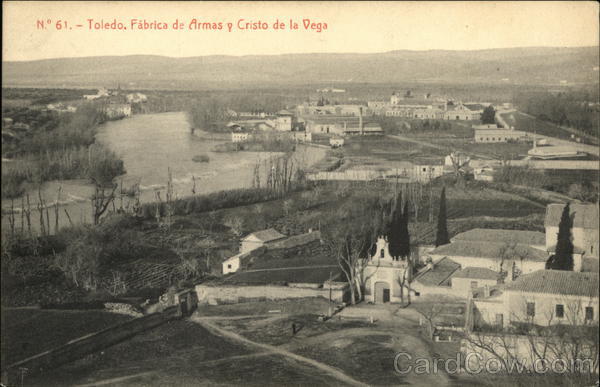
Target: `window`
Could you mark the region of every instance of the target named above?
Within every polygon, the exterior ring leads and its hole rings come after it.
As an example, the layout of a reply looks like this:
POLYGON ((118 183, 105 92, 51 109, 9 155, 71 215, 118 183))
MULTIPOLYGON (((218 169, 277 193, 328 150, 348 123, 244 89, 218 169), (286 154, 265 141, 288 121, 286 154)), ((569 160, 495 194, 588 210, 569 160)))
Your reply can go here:
POLYGON ((483 141, 485 139, 482 137, 480 137, 480 141, 483 141))
POLYGON ((424 173, 425 171, 426 173, 426 167, 425 167, 422 169, 424 173))
POLYGON ((560 304, 557 304, 555 307, 555 314, 557 318, 563 318, 564 316, 564 305, 560 304))
POLYGON ((231 269, 232 267, 231 263, 230 265, 229 263, 227 266, 228 269, 231 269))
POLYGON ((474 289, 478 287, 478 282, 476 281, 471 281, 470 284, 471 289, 474 289))
POLYGON ((534 317, 535 315, 535 303, 533 302, 528 302, 526 305, 527 312, 527 316, 530 317, 534 317))
POLYGON ((594 311, 593 307, 586 307, 585 310, 585 319, 586 321, 590 321, 594 319, 594 311))
POLYGON ((385 253, 384 249, 381 249, 380 254, 380 258, 384 258, 385 257, 385 253))
POLYGON ((489 137, 485 139, 487 140, 485 141, 489 141, 489 137))

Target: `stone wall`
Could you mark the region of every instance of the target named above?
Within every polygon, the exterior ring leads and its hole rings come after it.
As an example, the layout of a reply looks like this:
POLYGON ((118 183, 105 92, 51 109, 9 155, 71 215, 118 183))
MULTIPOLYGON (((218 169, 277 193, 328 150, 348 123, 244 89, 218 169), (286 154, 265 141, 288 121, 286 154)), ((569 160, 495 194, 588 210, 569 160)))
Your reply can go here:
MULTIPOLYGON (((254 286, 237 286, 227 285, 211 286, 200 284, 195 288, 199 304, 225 304, 262 301, 311 297, 322 297, 329 300, 330 288, 327 284, 320 288, 292 286, 278 286, 274 285, 254 286)), ((332 283, 331 290, 331 296, 333 301, 338 302, 343 302, 347 301, 348 288, 346 284, 332 283)))

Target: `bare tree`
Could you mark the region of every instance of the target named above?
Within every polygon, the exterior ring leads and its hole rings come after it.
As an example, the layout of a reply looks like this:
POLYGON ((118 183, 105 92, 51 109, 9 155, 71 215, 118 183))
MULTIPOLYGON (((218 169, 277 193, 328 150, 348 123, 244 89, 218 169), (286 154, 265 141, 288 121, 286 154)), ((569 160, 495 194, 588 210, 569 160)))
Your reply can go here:
POLYGON ((243 219, 237 216, 231 216, 225 220, 224 225, 230 228, 235 235, 240 236, 242 235, 243 231, 243 226, 244 224, 243 219))
POLYGON ((411 304, 410 285, 412 281, 412 277, 414 268, 412 253, 406 257, 405 261, 406 265, 403 271, 401 271, 397 278, 398 283, 400 287, 400 296, 402 304, 404 304, 404 292, 406 289, 407 299, 407 304, 411 304))
MULTIPOLYGON (((478 352, 482 360, 493 358, 499 362, 505 370, 518 369, 535 369, 536 364, 548 366, 552 363, 561 363, 566 367, 564 376, 571 380, 581 381, 581 377, 589 376, 593 377, 598 368, 599 348, 598 322, 586 318, 585 311, 586 303, 580 300, 564 297, 555 301, 561 307, 558 315, 556 309, 550 309, 543 311, 537 317, 511 312, 510 324, 503 326, 488 325, 484 322, 480 321, 475 325, 472 331, 468 331, 464 338, 469 347, 469 351, 478 352)), ((525 298, 520 306, 517 302, 517 308, 525 309, 525 298)))
POLYGON ((435 334, 436 328, 436 321, 439 316, 443 313, 442 305, 437 302, 429 301, 424 301, 413 305, 415 309, 419 314, 422 318, 421 319, 420 324, 425 323, 426 328, 429 339, 433 340, 435 334))
POLYGON ((351 298, 351 303, 354 304, 363 298, 362 290, 367 279, 364 272, 366 267, 370 248, 372 247, 381 228, 381 219, 374 210, 372 213, 366 203, 353 203, 352 207, 342 211, 340 215, 342 226, 331 229, 324 236, 324 240, 329 249, 330 253, 336 258, 340 268, 344 273, 349 286, 351 298))
POLYGON ((115 200, 115 194, 117 187, 116 183, 112 185, 110 193, 107 193, 107 187, 104 186, 95 181, 95 192, 91 199, 92 206, 93 212, 93 221, 96 226, 99 222, 100 218, 106 211, 109 205, 115 200))

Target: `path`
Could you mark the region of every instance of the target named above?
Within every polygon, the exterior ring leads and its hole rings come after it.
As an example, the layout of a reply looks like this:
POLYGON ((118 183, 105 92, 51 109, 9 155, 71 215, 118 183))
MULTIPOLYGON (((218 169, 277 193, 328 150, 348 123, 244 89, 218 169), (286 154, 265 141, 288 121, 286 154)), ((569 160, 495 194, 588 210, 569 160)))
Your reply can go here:
POLYGON ((107 385, 115 384, 130 381, 134 379, 151 376, 155 375, 158 371, 150 371, 148 372, 144 372, 136 374, 113 378, 101 380, 86 384, 76 385, 76 387, 87 387, 107 385))
POLYGON ((214 334, 224 338, 240 342, 246 345, 263 350, 276 355, 280 355, 289 359, 307 364, 319 369, 332 376, 339 381, 347 385, 360 386, 367 386, 367 385, 350 377, 338 369, 309 358, 295 354, 284 349, 266 344, 255 342, 230 331, 221 328, 201 317, 194 316, 189 320, 199 324, 214 334))

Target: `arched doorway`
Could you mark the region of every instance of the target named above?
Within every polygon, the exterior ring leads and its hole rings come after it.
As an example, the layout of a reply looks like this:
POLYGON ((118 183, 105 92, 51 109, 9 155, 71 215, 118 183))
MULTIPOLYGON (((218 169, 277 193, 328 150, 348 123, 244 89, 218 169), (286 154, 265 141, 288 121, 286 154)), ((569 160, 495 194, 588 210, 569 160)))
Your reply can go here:
POLYGON ((374 299, 375 303, 385 303, 390 302, 390 287, 388 283, 386 282, 376 282, 375 285, 374 299))

